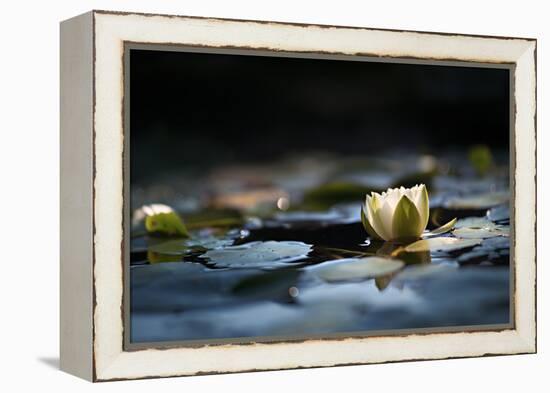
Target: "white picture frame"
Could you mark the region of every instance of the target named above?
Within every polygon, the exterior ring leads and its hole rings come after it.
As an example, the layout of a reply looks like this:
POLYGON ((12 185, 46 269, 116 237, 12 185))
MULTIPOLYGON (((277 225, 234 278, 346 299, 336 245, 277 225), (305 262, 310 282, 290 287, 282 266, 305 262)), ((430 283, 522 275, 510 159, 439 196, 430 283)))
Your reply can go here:
POLYGON ((99 381, 328 366, 528 353, 536 351, 536 39, 493 37, 311 25, 97 11, 92 11, 61 23, 61 369, 90 381, 99 381), (304 57, 367 57, 374 61, 425 63, 429 64, 445 62, 503 65, 513 70, 512 161, 511 183, 513 204, 513 325, 499 330, 438 332, 366 337, 315 338, 292 342, 208 345, 185 347, 127 349, 124 338, 124 294, 125 290, 124 239, 125 184, 124 95, 124 56, 126 43, 206 48, 220 51, 262 51, 284 56, 297 54, 304 57))

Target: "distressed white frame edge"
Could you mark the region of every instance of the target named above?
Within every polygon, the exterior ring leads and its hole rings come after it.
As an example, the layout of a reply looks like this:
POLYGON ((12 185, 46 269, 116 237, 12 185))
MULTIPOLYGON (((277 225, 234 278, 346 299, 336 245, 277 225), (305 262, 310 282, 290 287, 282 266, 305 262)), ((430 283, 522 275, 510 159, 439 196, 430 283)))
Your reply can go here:
POLYGON ((337 27, 301 26, 287 24, 134 14, 93 12, 95 57, 94 80, 95 97, 94 126, 95 133, 94 224, 94 284, 95 294, 93 352, 94 380, 132 379, 137 378, 325 366, 502 354, 531 353, 536 351, 535 290, 536 277, 535 220, 536 193, 535 68, 536 40, 493 38, 337 27), (300 343, 280 343, 241 345, 225 345, 195 348, 148 349, 123 352, 123 320, 121 311, 123 291, 123 266, 121 261, 123 194, 122 184, 123 136, 123 54, 125 41, 160 44, 166 43, 192 45, 244 47, 306 52, 333 52, 341 54, 367 54, 385 57, 391 57, 515 63, 515 152, 516 156, 515 191, 515 210, 522 213, 515 216, 515 276, 515 329, 493 332, 466 332, 334 340, 310 340, 300 343))

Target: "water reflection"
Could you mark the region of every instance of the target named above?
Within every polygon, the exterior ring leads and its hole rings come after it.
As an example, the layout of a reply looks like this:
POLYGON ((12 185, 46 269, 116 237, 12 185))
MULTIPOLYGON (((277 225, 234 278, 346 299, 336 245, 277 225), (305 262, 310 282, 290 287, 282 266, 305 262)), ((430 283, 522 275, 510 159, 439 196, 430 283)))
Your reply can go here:
POLYGON ((375 330, 429 328, 509 323, 509 288, 510 218, 507 169, 493 163, 482 176, 454 156, 421 155, 414 157, 323 160, 288 161, 264 167, 218 168, 211 173, 206 182, 174 178, 162 182, 174 185, 171 194, 156 186, 132 190, 132 205, 166 203, 179 211, 192 236, 177 239, 146 235, 137 223, 132 229, 130 278, 131 340, 137 342, 341 333, 375 330), (361 223, 360 208, 366 192, 397 184, 429 184, 431 210, 428 231, 458 217, 456 232, 443 234, 419 244, 402 244, 369 239, 361 223))

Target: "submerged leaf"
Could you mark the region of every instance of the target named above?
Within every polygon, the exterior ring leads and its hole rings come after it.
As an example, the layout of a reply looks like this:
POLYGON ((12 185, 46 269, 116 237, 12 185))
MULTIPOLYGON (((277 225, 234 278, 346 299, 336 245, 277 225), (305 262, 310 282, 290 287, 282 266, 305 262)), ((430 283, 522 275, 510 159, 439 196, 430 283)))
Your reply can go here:
POLYGON ((414 252, 437 251, 451 251, 458 250, 464 248, 472 247, 481 243, 481 239, 462 239, 451 237, 439 237, 437 238, 429 238, 431 239, 420 240, 409 245, 404 248, 404 252, 414 252))
POLYGON ((208 251, 199 257, 206 259, 212 264, 218 267, 245 268, 249 267, 262 268, 271 268, 283 266, 285 263, 294 262, 305 259, 311 250, 311 245, 296 241, 258 241, 240 245, 227 247, 208 251))
POLYGON ((362 280, 384 276, 396 272, 405 265, 403 261, 396 259, 376 257, 367 257, 365 258, 351 258, 325 262, 319 265, 314 266, 311 270, 321 278, 328 282, 332 282, 352 280, 362 280))

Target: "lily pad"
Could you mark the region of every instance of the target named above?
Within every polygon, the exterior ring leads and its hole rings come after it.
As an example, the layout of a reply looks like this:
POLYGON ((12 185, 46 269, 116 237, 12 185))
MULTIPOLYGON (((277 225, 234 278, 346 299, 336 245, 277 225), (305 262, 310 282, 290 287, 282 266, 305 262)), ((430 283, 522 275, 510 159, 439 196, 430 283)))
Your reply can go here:
POLYGON ((504 191, 494 192, 482 194, 471 196, 455 197, 448 200, 444 203, 444 206, 449 209, 470 209, 474 210, 479 209, 479 210, 486 209, 505 203, 509 200, 509 193, 504 191))
POLYGON ((219 248, 233 244, 234 240, 225 238, 217 238, 213 236, 208 236, 206 237, 201 237, 186 239, 181 239, 173 240, 150 246, 148 250, 156 254, 171 255, 183 255, 191 251, 203 249, 204 250, 219 248))
POLYGON ((166 236, 189 237, 188 230, 179 216, 176 212, 172 211, 168 212, 164 212, 148 215, 145 219, 145 227, 148 233, 152 233, 166 236))
POLYGON ((491 221, 486 217, 470 217, 457 221, 456 228, 452 233, 457 237, 465 239, 483 239, 500 236, 509 236, 509 226, 498 225, 491 221))
POLYGON ((463 228, 486 229, 490 229, 496 227, 496 225, 485 217, 469 217, 458 220, 455 226, 458 229, 463 228))
POLYGON ((456 218, 455 218, 443 225, 431 231, 424 234, 422 235, 425 237, 429 237, 437 235, 440 235, 450 231, 456 226, 457 220, 456 218))
POLYGON ((230 246, 220 249, 209 250, 199 258, 207 259, 209 263, 217 267, 240 268, 272 268, 284 266, 286 263, 295 262, 306 258, 313 247, 308 244, 296 241, 257 241, 240 245, 230 246))
POLYGON ((508 221, 510 220, 510 213, 509 204, 504 204, 506 205, 502 205, 491 208, 487 213, 487 218, 490 220, 495 222, 508 221))
POLYGON ((463 239, 452 237, 440 237, 436 238, 432 238, 428 239, 420 240, 409 245, 405 247, 404 251, 409 252, 441 251, 453 251, 461 249, 466 248, 472 247, 480 244, 482 240, 480 239, 463 239))
POLYGON ((385 276, 393 273, 401 269, 405 264, 402 260, 377 257, 367 257, 365 258, 350 258, 337 260, 328 262, 318 265, 311 269, 322 279, 328 282, 363 280, 385 276))
POLYGON ((509 227, 493 226, 495 227, 479 228, 473 228, 465 227, 454 230, 452 234, 459 238, 466 239, 483 239, 501 236, 509 236, 509 227))

